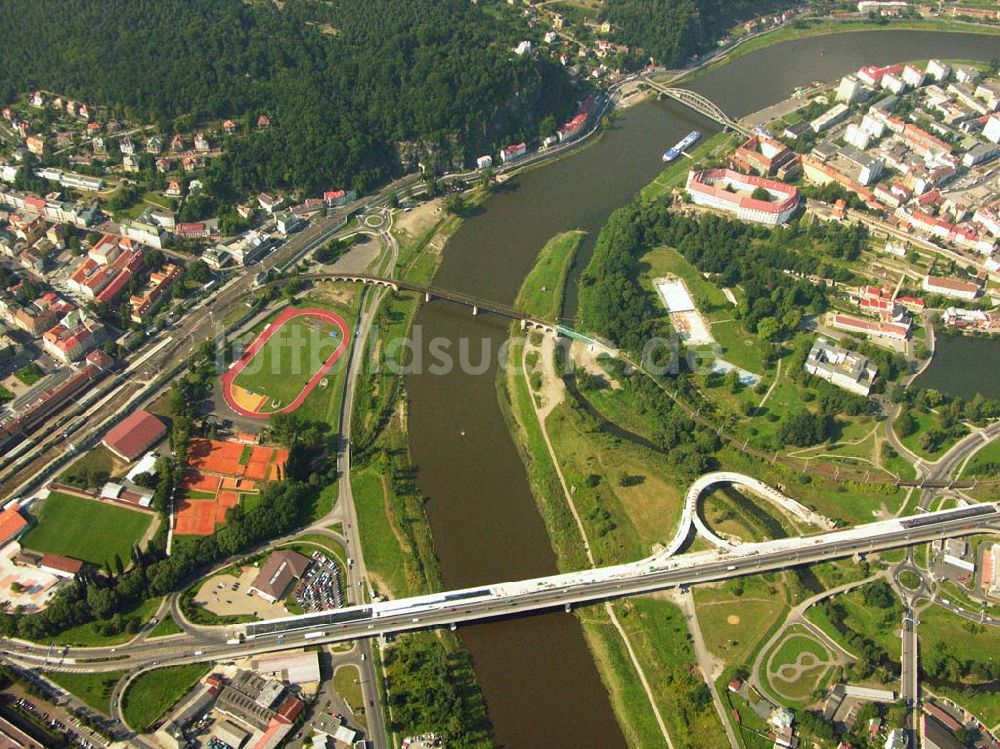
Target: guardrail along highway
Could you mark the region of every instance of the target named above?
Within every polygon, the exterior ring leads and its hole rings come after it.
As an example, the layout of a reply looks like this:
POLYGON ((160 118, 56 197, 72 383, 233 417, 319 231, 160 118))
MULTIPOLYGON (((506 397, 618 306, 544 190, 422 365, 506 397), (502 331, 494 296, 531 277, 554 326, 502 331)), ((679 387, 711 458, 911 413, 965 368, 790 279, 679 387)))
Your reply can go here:
POLYGON ((788 538, 678 556, 660 553, 641 561, 596 569, 388 601, 384 601, 332 611, 290 617, 245 625, 242 632, 248 640, 283 639, 293 635, 328 641, 383 634, 566 606, 673 587, 690 585, 929 541, 934 539, 975 533, 1000 519, 1000 513, 994 504, 979 505, 866 524, 848 529, 797 538, 788 538))

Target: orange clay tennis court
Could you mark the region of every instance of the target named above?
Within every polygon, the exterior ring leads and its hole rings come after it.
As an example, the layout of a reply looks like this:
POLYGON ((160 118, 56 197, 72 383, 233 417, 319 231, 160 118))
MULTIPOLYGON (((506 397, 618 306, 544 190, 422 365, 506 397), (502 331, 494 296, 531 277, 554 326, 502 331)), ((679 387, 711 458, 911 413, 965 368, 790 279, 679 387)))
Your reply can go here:
POLYGON ((180 535, 210 535, 214 532, 217 512, 215 500, 189 500, 185 499, 178 504, 175 516, 174 533, 180 535))
POLYGON ((256 492, 260 481, 277 479, 283 475, 289 452, 285 449, 262 446, 249 446, 239 443, 218 440, 192 439, 189 446, 188 468, 182 486, 189 491, 212 495, 211 498, 184 498, 176 506, 174 533, 181 535, 211 535, 218 525, 224 524, 227 510, 238 505, 243 495, 256 492))

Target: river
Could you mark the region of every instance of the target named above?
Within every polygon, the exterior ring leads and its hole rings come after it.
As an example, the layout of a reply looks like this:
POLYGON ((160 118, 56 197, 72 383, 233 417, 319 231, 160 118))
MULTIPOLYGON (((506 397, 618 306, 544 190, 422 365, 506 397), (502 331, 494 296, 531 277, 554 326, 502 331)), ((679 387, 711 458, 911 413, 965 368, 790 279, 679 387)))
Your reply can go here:
MULTIPOLYGON (((419 372, 406 376, 411 444, 420 487, 429 499, 427 509, 447 588, 455 588, 556 572, 556 559, 528 485, 525 470, 500 411, 495 388, 496 351, 507 336, 507 322, 487 316, 473 317, 466 310, 441 301, 422 305, 413 330, 422 337, 420 352, 427 361, 432 338, 443 337, 456 353, 462 339, 470 343, 472 365, 481 363, 483 346, 491 348, 491 360, 477 373, 465 373, 458 365, 446 374, 419 372)), ((510 304, 544 243, 558 232, 579 227, 590 232, 579 266, 584 266, 605 219, 661 171, 661 153, 693 128, 712 133, 718 127, 676 104, 650 101, 625 111, 598 143, 569 158, 524 174, 489 200, 482 214, 466 222, 448 244, 434 285, 510 304)), ((459 628, 460 636, 472 654, 498 744, 509 749, 585 746, 618 747, 627 746, 577 620, 563 612, 459 628)), ((816 80, 832 80, 862 65, 932 57, 989 59, 996 55, 997 37, 922 32, 878 31, 815 37, 760 50, 697 79, 690 87, 710 97, 731 116, 742 116, 786 98, 794 87, 816 80)))

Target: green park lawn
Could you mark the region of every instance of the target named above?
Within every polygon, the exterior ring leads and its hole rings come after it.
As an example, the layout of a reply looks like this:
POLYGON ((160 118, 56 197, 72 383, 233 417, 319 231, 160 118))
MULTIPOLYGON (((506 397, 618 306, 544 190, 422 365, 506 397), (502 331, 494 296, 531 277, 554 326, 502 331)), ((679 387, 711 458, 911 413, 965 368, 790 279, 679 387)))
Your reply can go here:
POLYGON ((767 373, 765 362, 765 349, 755 337, 744 329, 742 322, 736 320, 715 322, 711 326, 711 333, 722 348, 722 354, 724 359, 734 365, 761 376, 767 373))
POLYGON ((574 230, 561 233, 549 240, 540 252, 535 264, 523 283, 515 304, 517 308, 531 315, 548 320, 556 320, 561 313, 565 288, 566 279, 580 244, 586 236, 585 232, 574 230))
POLYGON ((941 441, 936 450, 932 451, 926 450, 921 446, 921 438, 924 433, 938 425, 938 419, 935 414, 921 411, 917 409, 909 409, 919 427, 911 434, 904 437, 900 436, 900 443, 919 456, 933 461, 940 457, 951 447, 959 440, 949 438, 941 441))
POLYGON ((174 620, 171 614, 167 613, 161 620, 150 632, 147 637, 150 638, 163 637, 180 633, 184 631, 174 620))
POLYGON ((141 732, 161 717, 189 691, 195 683, 211 669, 204 664, 203 663, 166 667, 143 673, 134 680, 124 694, 122 707, 126 723, 135 730, 141 732))
MULTIPOLYGON (((836 595, 835 600, 843 606, 847 614, 844 623, 847 628, 872 640, 888 653, 891 658, 898 662, 901 651, 901 645, 898 633, 902 617, 887 613, 892 610, 866 606, 863 596, 863 588, 859 588, 846 593, 836 595)), ((855 651, 827 617, 823 607, 817 605, 809 608, 805 616, 849 652, 855 651)))
POLYGON ((976 452, 966 465, 962 473, 962 478, 977 478, 995 477, 997 473, 997 466, 1000 466, 1000 439, 995 439, 976 452))
MULTIPOLYGON (((931 606, 921 612, 919 629, 921 652, 936 655, 943 653, 959 661, 968 662, 982 661, 995 663, 1000 661, 1000 639, 993 628, 968 622, 938 606, 931 606)), ((995 694, 977 689, 975 680, 969 680, 966 687, 959 689, 924 682, 933 691, 948 697, 970 710, 987 725, 994 726, 1000 721, 1000 703, 995 694)), ((929 664, 922 657, 921 661, 922 671, 929 664)))
POLYGON ((58 482, 82 488, 88 488, 88 484, 92 486, 97 483, 97 479, 105 475, 112 476, 116 471, 116 463, 123 465, 104 445, 97 445, 67 467, 58 477, 58 482))
POLYGON ((30 386, 38 382, 44 375, 41 369, 34 363, 30 363, 17 371, 14 376, 24 384, 30 386))
POLYGON ((162 601, 162 597, 153 597, 146 600, 134 608, 120 612, 125 628, 117 634, 107 635, 100 632, 101 622, 87 622, 65 630, 51 638, 45 638, 44 642, 55 641, 57 645, 64 645, 82 647, 108 647, 125 643, 134 639, 139 631, 154 615, 162 601))
POLYGON ((781 591, 772 594, 765 583, 759 584, 748 580, 746 589, 741 596, 734 596, 729 590, 722 588, 707 589, 695 588, 694 593, 699 619, 708 649, 715 655, 733 665, 749 665, 759 645, 766 640, 770 630, 786 615, 788 608, 781 591))
POLYGON ((644 284, 652 289, 652 279, 669 274, 676 275, 684 280, 699 310, 706 315, 717 312, 735 312, 734 308, 719 287, 704 278, 700 272, 673 247, 660 246, 643 255, 642 262, 644 284))
POLYGON ((76 673, 57 671, 45 673, 46 677, 82 700, 91 707, 106 715, 110 713, 110 699, 116 683, 127 672, 123 671, 85 673, 76 673))
POLYGON ((811 637, 804 634, 793 633, 783 639, 771 663, 772 669, 777 669, 784 665, 795 664, 802 653, 809 653, 815 656, 819 661, 826 661, 829 657, 828 650, 811 637))
MULTIPOLYGON (((339 328, 325 320, 306 315, 286 321, 266 342, 235 380, 235 384, 254 393, 267 396, 270 402, 275 400, 285 406, 297 397, 314 374, 341 343, 339 328), (336 331, 337 336, 330 335, 336 331)), ((262 410, 269 411, 274 410, 268 402, 262 410)))
POLYGON ((365 723, 363 711, 359 711, 364 705, 360 682, 362 678, 356 666, 350 665, 345 665, 337 668, 334 675, 333 684, 335 693, 345 701, 350 707, 355 716, 365 723))
POLYGON ((23 546, 34 551, 55 553, 99 565, 114 560, 116 553, 126 564, 130 558, 132 548, 143 536, 153 520, 152 515, 103 502, 52 492, 33 513, 37 523, 24 537, 23 546))
POLYGON ((380 477, 372 468, 353 472, 351 477, 353 493, 357 509, 359 532, 367 566, 388 586, 393 597, 405 596, 409 591, 405 570, 405 556, 410 550, 404 552, 397 537, 392 532, 386 509, 386 502, 380 477))
POLYGON ((767 679, 770 688, 783 700, 793 700, 798 708, 809 702, 812 694, 821 684, 830 667, 831 655, 826 647, 820 643, 803 628, 797 626, 789 630, 769 656, 767 679), (781 672, 783 667, 794 667, 805 653, 815 657, 814 665, 806 666, 793 678, 785 678, 781 672))

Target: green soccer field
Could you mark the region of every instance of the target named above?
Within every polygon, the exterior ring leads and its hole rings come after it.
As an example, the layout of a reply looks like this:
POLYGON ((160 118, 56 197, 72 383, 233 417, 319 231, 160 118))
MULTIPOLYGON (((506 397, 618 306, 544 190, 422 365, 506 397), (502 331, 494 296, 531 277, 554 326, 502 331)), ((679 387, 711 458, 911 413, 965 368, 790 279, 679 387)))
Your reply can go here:
POLYGON ((101 565, 118 554, 126 564, 130 558, 132 546, 142 538, 153 519, 152 515, 105 502, 90 500, 53 492, 36 507, 30 508, 38 523, 25 535, 22 545, 33 551, 54 553, 101 565))
POLYGON ((268 396, 268 402, 261 407, 261 412, 269 412, 292 402, 299 394, 314 374, 333 353, 341 343, 341 332, 337 326, 316 317, 306 316, 288 320, 275 332, 236 378, 234 384, 254 393, 268 396), (280 405, 276 407, 271 404, 276 399, 280 405))

